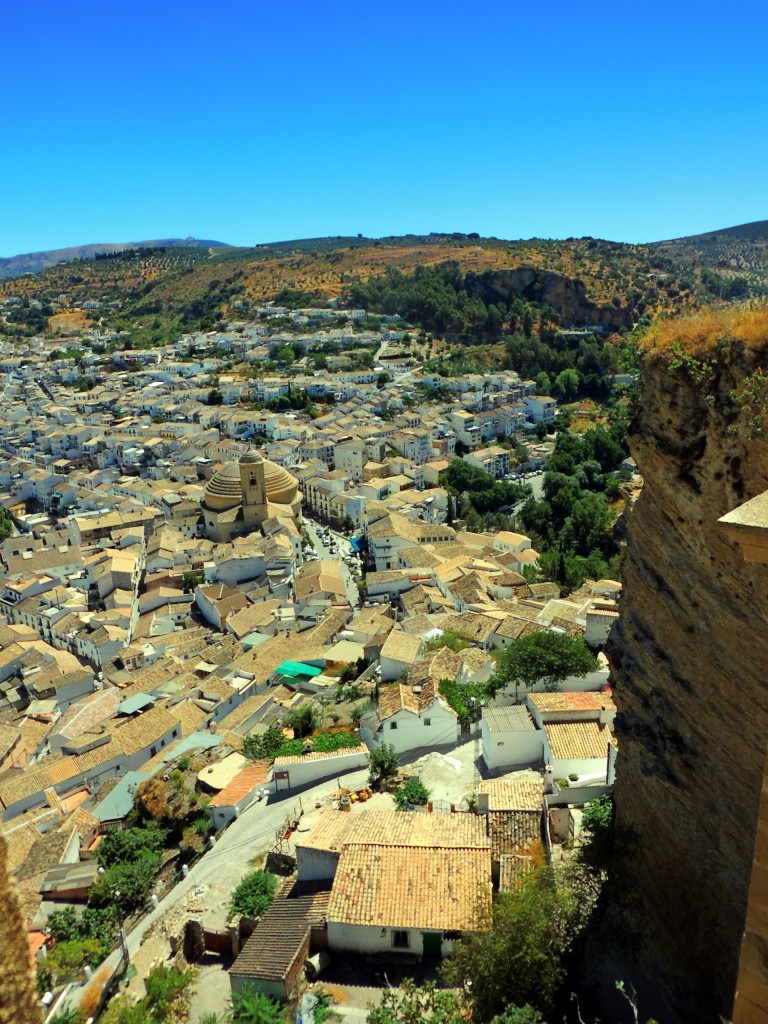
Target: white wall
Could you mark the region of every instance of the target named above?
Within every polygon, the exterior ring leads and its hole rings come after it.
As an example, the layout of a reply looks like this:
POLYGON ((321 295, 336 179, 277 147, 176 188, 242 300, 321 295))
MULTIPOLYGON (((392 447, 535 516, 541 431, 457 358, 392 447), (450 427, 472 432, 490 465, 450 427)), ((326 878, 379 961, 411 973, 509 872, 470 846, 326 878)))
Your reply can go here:
POLYGON ((485 719, 482 719, 481 726, 483 757, 489 770, 544 763, 544 734, 542 730, 528 731, 502 732, 491 731, 485 719))
POLYGON ((423 747, 455 746, 458 742, 459 734, 459 724, 456 715, 436 700, 431 707, 420 715, 403 710, 392 716, 382 723, 382 728, 373 735, 373 743, 377 745, 384 743, 390 744, 400 753, 423 747))
POLYGON ((273 769, 273 777, 277 791, 292 790, 318 780, 329 778, 360 768, 368 767, 368 750, 362 750, 350 754, 329 756, 321 759, 308 759, 280 765, 276 764, 273 769), (277 772, 288 772, 288 780, 277 779, 277 772))
POLYGON ((296 845, 295 849, 296 855, 298 877, 300 881, 330 880, 334 878, 338 864, 339 853, 323 850, 311 849, 296 845))
MULTIPOLYGON (((392 947, 392 933, 394 929, 375 926, 353 925, 329 920, 327 926, 329 945, 331 952, 346 950, 355 952, 372 953, 381 952, 398 953, 407 952, 418 955, 423 955, 423 929, 398 929, 409 933, 410 944, 408 949, 392 947)), ((454 945, 452 941, 442 940, 442 956, 451 953, 454 945)))

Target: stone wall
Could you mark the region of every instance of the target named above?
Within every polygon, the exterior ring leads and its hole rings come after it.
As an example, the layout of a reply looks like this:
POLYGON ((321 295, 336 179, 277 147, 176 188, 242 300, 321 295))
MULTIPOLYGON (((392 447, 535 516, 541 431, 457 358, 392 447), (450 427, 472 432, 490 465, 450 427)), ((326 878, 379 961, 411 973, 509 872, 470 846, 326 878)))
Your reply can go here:
POLYGON ((716 523, 720 516, 768 488, 768 444, 750 436, 745 414, 730 396, 765 359, 766 350, 731 342, 714 347, 698 361, 650 350, 643 358, 643 391, 629 446, 645 481, 641 495, 625 517, 622 532, 626 543, 621 616, 608 644, 616 702, 620 760, 615 793, 618 821, 637 830, 638 844, 627 883, 636 897, 645 964, 685 1021, 714 1022, 731 1013, 748 898, 768 732, 768 567, 745 564, 741 551, 716 523))

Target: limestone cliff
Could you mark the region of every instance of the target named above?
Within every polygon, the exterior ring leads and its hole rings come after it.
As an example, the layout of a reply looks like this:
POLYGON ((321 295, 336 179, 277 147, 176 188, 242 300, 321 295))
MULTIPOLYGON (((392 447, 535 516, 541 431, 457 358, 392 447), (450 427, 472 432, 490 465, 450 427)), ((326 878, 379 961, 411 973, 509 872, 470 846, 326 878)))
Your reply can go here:
POLYGON ((0 831, 0 1024, 40 1024, 42 1019, 37 998, 35 983, 30 964, 25 926, 8 872, 5 840, 0 831))
POLYGON ((620 620, 611 637, 610 654, 617 703, 620 762, 616 791, 618 821, 637 830, 639 846, 633 859, 630 883, 638 900, 644 960, 686 1020, 705 1022, 730 1014, 749 887, 768 727, 768 567, 745 564, 740 549, 717 526, 718 517, 768 488, 768 446, 733 395, 767 358, 768 314, 749 314, 700 329, 685 323, 679 326, 681 342, 669 349, 675 326, 664 328, 663 344, 651 345, 643 355, 643 391, 629 446, 645 481, 643 492, 624 520, 624 593, 620 620))

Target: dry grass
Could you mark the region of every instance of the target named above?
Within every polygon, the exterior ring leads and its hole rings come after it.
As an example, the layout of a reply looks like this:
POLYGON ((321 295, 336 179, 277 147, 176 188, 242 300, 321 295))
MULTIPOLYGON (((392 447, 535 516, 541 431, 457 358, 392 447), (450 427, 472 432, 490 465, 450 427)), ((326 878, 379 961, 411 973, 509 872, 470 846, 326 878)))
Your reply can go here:
POLYGON ((738 307, 704 310, 688 316, 661 321, 648 332, 640 347, 644 352, 656 355, 668 354, 679 348, 687 354, 699 357, 712 351, 720 341, 740 341, 750 350, 761 351, 768 346, 768 306, 754 307, 738 307))
POLYGON ((59 312, 49 318, 48 329, 53 333, 67 334, 84 330, 89 326, 89 319, 88 315, 85 311, 78 309, 59 312))

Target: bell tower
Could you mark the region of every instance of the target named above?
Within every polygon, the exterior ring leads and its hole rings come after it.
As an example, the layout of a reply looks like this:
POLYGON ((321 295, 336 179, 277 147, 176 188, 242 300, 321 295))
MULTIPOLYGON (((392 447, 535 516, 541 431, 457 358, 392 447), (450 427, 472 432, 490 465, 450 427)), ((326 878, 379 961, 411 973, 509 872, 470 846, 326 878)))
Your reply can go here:
POLYGON ((257 526, 267 517, 267 500, 264 463, 262 456, 250 449, 239 461, 240 476, 243 499, 242 506, 244 522, 248 525, 257 526))

